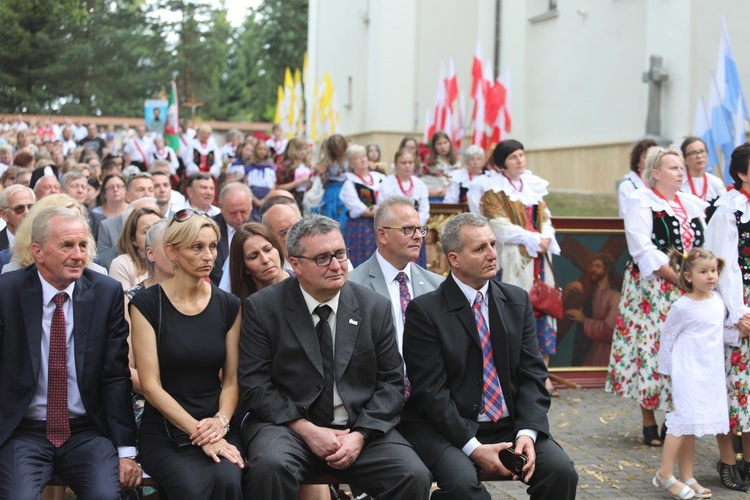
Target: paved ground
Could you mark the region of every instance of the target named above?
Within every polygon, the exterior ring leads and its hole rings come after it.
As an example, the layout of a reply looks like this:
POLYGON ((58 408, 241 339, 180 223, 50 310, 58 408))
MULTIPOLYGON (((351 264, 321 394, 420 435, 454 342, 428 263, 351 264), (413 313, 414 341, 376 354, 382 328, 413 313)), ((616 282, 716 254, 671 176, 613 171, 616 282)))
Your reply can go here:
MULTIPOLYGON (((661 448, 652 448, 642 445, 640 413, 635 401, 615 397, 599 389, 581 390, 559 390, 561 396, 553 400, 549 415, 551 432, 573 460, 579 474, 578 499, 638 499, 669 498, 669 496, 651 485, 651 479, 659 465, 661 448)), ((696 441, 695 476, 703 485, 712 489, 714 494, 713 498, 726 499, 750 499, 750 493, 735 492, 724 488, 720 482, 714 465, 718 456, 715 441, 711 436, 696 441)), ((526 487, 520 482, 492 482, 486 484, 494 499, 527 499, 526 487)), ((664 419, 662 413, 656 417, 660 424, 664 419)))
MULTIPOLYGON (((599 389, 560 390, 560 397, 553 400, 549 415, 551 432, 573 460, 579 474, 578 499, 645 499, 670 497, 651 485, 651 479, 659 465, 661 448, 651 448, 642 444, 640 412, 635 401, 616 397, 599 389)), ((712 489, 714 494, 713 498, 728 499, 749 499, 750 493, 732 492, 721 485, 715 466, 718 455, 715 440, 709 436, 697 440, 694 474, 701 484, 712 489)), ((487 484, 493 499, 508 498, 528 499, 523 483, 496 482, 487 484)), ((663 414, 658 414, 657 421, 663 422, 663 414)))

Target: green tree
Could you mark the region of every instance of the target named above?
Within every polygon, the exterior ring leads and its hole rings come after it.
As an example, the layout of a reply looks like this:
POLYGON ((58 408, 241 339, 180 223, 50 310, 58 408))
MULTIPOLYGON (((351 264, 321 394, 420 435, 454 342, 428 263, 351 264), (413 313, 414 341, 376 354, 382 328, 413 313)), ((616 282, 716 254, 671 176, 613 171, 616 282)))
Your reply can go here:
POLYGON ((233 116, 240 119, 273 121, 277 96, 277 86, 284 83, 284 67, 301 68, 307 45, 308 0, 263 0, 257 8, 251 10, 238 37, 236 56, 232 60, 231 72, 227 76, 225 99, 228 107, 234 110, 233 116))
POLYGON ((169 81, 171 68, 164 34, 157 17, 153 16, 141 0, 85 0, 85 16, 72 35, 72 41, 59 59, 65 70, 65 78, 61 81, 59 92, 61 96, 60 111, 69 114, 103 114, 119 116, 140 116, 143 112, 143 99, 157 96, 161 88, 169 81))
POLYGON ((57 98, 57 83, 66 69, 60 63, 62 53, 61 49, 70 41, 72 26, 79 22, 83 14, 80 4, 77 0, 61 0, 57 1, 37 0, 3 0, 0 4, 0 107, 10 112, 44 112, 49 110, 57 98))
POLYGON ((214 10, 205 0, 166 0, 160 4, 164 9, 179 13, 178 20, 165 26, 177 39, 171 54, 173 59, 173 68, 179 73, 177 81, 179 93, 182 101, 195 99, 205 104, 197 110, 197 115, 203 118, 225 119, 222 107, 222 88, 227 72, 227 61, 230 56, 235 31, 228 22, 226 8, 222 5, 214 10))

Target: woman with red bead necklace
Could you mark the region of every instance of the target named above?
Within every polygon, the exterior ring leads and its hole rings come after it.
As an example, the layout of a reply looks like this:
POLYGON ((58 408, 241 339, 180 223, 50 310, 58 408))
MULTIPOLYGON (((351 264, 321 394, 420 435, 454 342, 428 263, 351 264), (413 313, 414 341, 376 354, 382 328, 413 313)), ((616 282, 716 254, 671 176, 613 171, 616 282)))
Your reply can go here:
MULTIPOLYGON (((421 226, 427 225, 430 215, 430 206, 428 189, 425 183, 413 174, 415 170, 416 154, 410 148, 402 147, 396 153, 394 159, 394 173, 386 177, 381 183, 379 200, 383 200, 391 196, 398 195, 405 196, 414 200, 415 208, 418 212, 421 226)), ((417 264, 426 267, 426 252, 424 244, 417 260, 417 264)))
MULTIPOLYGON (((479 210, 488 219, 497 239, 502 282, 517 285, 528 291, 532 288, 535 277, 538 272, 545 282, 554 286, 554 275, 549 269, 552 254, 559 254, 560 250, 551 221, 551 215, 543 199, 547 192, 548 182, 526 170, 524 146, 517 140, 504 140, 497 144, 493 152, 493 164, 500 169, 499 175, 494 175, 474 184, 471 189, 480 189, 479 210)), ((540 351, 547 366, 549 357, 556 352, 556 320, 549 315, 536 318, 537 335, 540 351)), ((546 385, 551 396, 558 396, 548 378, 546 385)))
POLYGON ((636 189, 627 200, 624 222, 629 254, 633 257, 626 269, 614 334, 605 389, 619 396, 637 399, 641 408, 644 444, 651 446, 662 446, 665 432, 664 426, 660 436, 653 410, 669 410, 671 396, 669 378, 659 374, 657 363, 660 332, 667 313, 673 304, 682 294, 677 285, 677 273, 669 266, 667 254, 673 247, 682 253, 688 252, 694 247, 702 247, 704 240, 704 210, 709 205, 693 195, 679 192, 684 180, 684 163, 680 151, 675 148, 651 147, 647 153, 643 179, 648 188, 636 189))
POLYGON ((346 151, 346 155, 350 171, 346 173, 346 178, 339 197, 348 211, 348 218, 342 233, 347 246, 350 250, 350 259, 352 266, 356 267, 370 257, 376 248, 376 238, 373 226, 373 218, 377 209, 376 198, 380 184, 384 176, 378 172, 369 170, 367 155, 367 151, 363 146, 354 144, 348 147, 346 151))
POLYGON ((681 191, 692 194, 709 203, 709 206, 706 211, 706 221, 709 221, 715 210, 714 204, 720 196, 727 192, 724 182, 718 177, 712 174, 706 172, 706 168, 709 156, 708 149, 703 140, 697 137, 689 137, 683 141, 680 147, 683 155, 686 167, 686 172, 681 191))
POLYGON ((750 294, 750 142, 736 148, 732 154, 729 170, 735 188, 717 198, 715 205, 716 209, 706 229, 706 247, 718 257, 725 258, 726 269, 719 277, 717 289, 724 299, 728 315, 728 324, 738 326, 738 329, 725 329, 725 363, 729 404, 730 434, 717 436, 720 454, 719 470, 722 482, 727 487, 734 490, 747 491, 747 482, 750 477, 750 454, 737 464, 733 447, 733 436, 736 431, 741 431, 743 450, 750 450, 750 408, 747 404, 747 395, 750 390, 750 364, 745 362, 750 355, 750 308, 746 305, 750 294))

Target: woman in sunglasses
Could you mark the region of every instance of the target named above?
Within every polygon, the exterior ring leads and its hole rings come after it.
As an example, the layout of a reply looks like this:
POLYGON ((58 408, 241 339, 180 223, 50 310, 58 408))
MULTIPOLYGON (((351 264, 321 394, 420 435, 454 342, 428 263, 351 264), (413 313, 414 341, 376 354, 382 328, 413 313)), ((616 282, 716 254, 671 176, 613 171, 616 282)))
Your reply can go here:
POLYGON ((231 421, 236 409, 238 398, 237 369, 239 354, 240 300, 212 285, 207 279, 215 260, 220 233, 217 224, 202 212, 184 209, 176 213, 163 234, 163 247, 175 271, 174 277, 135 295, 130 304, 132 339, 139 378, 146 401, 140 428, 139 443, 143 469, 156 479, 170 498, 241 499, 241 476, 245 461, 241 455, 239 424, 231 421))

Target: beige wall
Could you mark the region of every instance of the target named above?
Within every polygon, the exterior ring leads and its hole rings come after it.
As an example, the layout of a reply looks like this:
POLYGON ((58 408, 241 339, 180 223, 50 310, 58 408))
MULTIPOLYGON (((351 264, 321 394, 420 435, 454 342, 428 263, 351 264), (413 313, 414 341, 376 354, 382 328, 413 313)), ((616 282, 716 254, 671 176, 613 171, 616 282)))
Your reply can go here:
POLYGON ((549 190, 554 191, 569 191, 587 193, 613 193, 616 189, 616 183, 628 172, 629 158, 632 147, 630 143, 598 145, 576 147, 527 150, 527 167, 536 174, 550 182, 549 190))

